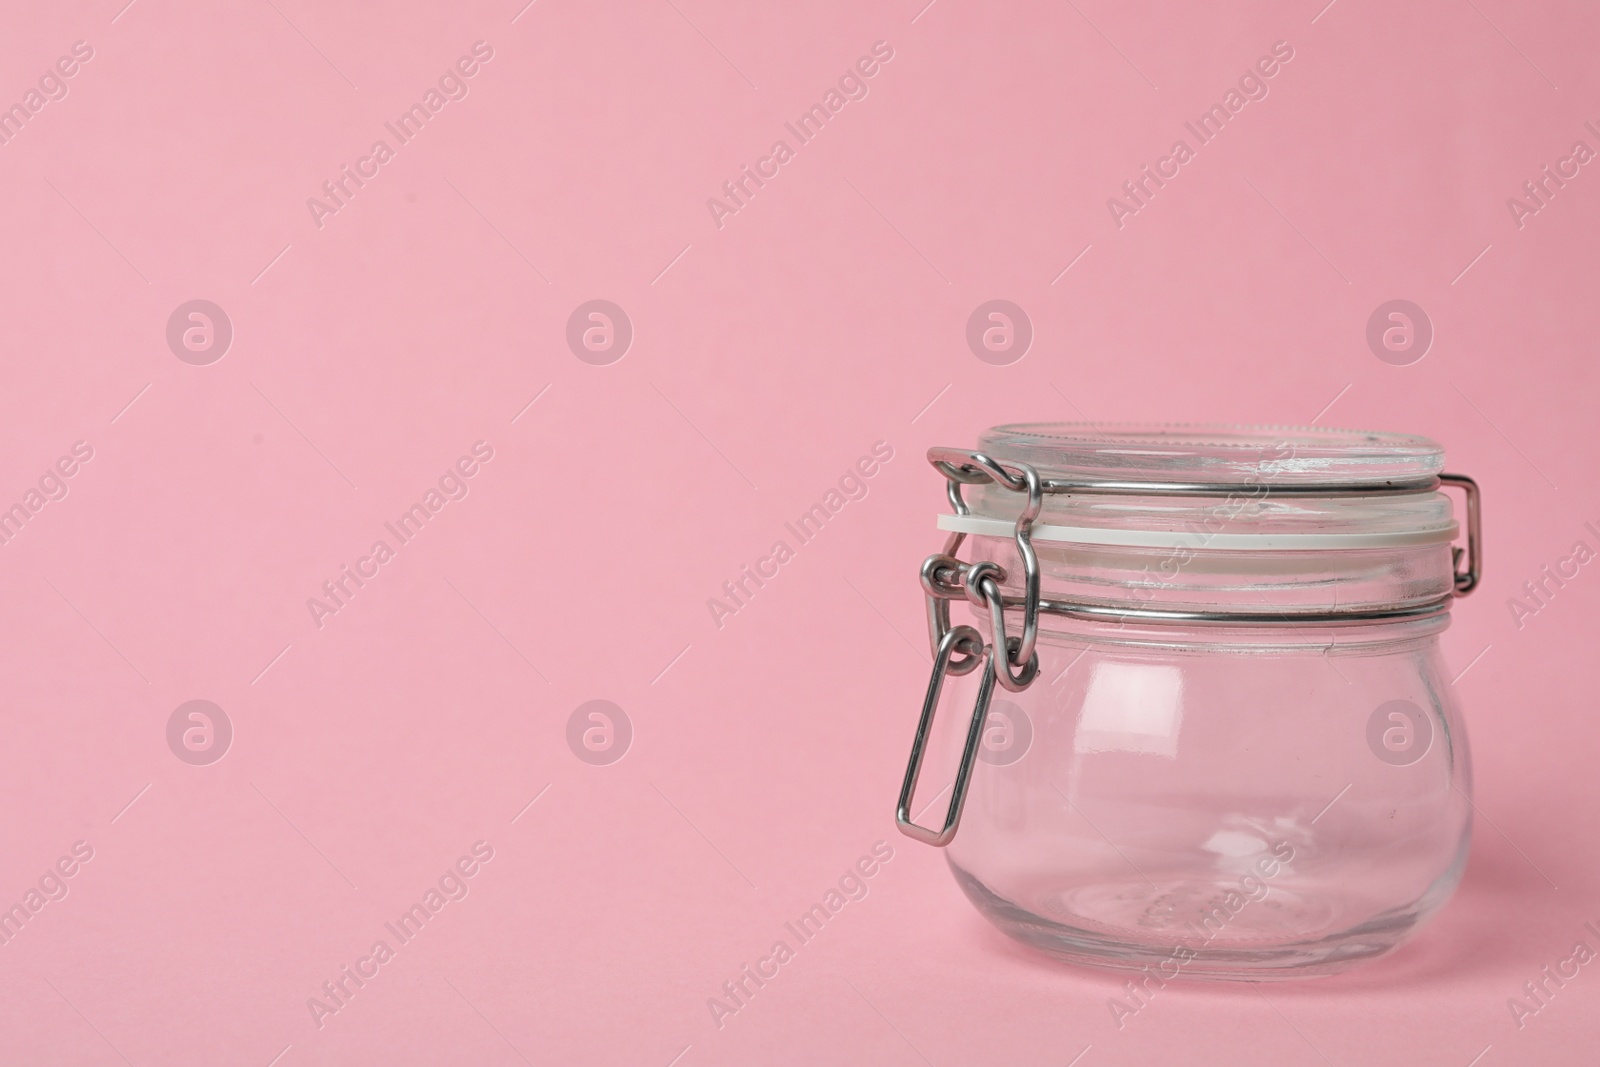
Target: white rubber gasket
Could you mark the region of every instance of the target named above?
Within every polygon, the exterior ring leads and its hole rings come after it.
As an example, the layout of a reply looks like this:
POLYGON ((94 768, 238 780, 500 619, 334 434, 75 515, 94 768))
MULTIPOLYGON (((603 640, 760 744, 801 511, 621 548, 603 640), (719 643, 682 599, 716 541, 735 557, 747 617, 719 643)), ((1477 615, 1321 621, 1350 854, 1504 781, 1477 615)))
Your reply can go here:
MULTIPOLYGON (((1197 523, 1192 530, 1158 531, 1075 527, 1035 524, 1030 535, 1034 542, 1148 548, 1184 548, 1192 550, 1314 551, 1407 547, 1453 543, 1459 535, 1459 524, 1452 520, 1448 525, 1420 530, 1337 534, 1303 533, 1210 533, 1197 523)), ((973 515, 940 514, 937 527, 943 531, 982 536, 1011 538, 1015 529, 1015 520, 973 515)))

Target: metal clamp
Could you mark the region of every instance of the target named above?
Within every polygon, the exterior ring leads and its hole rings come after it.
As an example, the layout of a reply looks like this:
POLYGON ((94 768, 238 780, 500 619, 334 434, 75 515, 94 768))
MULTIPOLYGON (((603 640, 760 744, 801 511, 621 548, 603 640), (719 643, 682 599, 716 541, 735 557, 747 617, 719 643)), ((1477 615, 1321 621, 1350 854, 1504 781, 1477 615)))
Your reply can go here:
POLYGON ((897 807, 897 826, 906 835, 936 846, 946 845, 956 834, 995 682, 1012 692, 1021 692, 1032 684, 1040 668, 1037 647, 1041 578, 1037 555, 1031 543, 1031 526, 1042 510, 1043 484, 1036 470, 1025 463, 1011 469, 980 453, 962 453, 958 465, 930 456, 932 463, 947 477, 949 501, 958 514, 970 514, 959 486, 993 481, 1026 496, 1014 528, 1014 537, 1023 568, 1021 601, 1003 595, 1000 584, 1007 579, 1005 569, 991 560, 966 565, 955 556, 966 535, 952 534, 943 551, 925 559, 920 579, 925 591, 934 666, 897 807), (981 666, 983 673, 943 827, 937 831, 915 824, 909 810, 946 675, 962 676, 981 666), (951 627, 949 601, 963 596, 989 613, 992 640, 987 644, 976 628, 965 625, 951 627), (1022 634, 1008 637, 1005 616, 1007 607, 1023 609, 1022 634))
MULTIPOLYGON (((947 494, 957 514, 971 514, 959 486, 992 481, 1026 496, 1014 528, 1014 539, 1023 567, 1023 599, 1009 604, 999 588, 1008 575, 999 565, 988 561, 968 566, 954 556, 966 535, 953 533, 942 552, 928 558, 922 566, 921 581, 926 595, 931 647, 936 654, 951 627, 947 600, 964 597, 990 613, 994 647, 1004 652, 993 661, 997 680, 1009 691, 1019 692, 1028 687, 1037 671, 1037 645, 1041 579, 1037 554, 1031 542, 1031 527, 1042 509, 1044 484, 1034 467, 1023 463, 1010 468, 981 453, 934 449, 929 452, 930 462, 947 478, 947 494), (1021 606, 1024 626, 1016 639, 1005 636, 1004 608, 1021 606)), ((976 657, 970 656, 951 665, 951 673, 965 675, 975 665, 976 657)))
POLYGON ((1272 492, 1298 496, 1423 494, 1451 486, 1465 493, 1467 545, 1452 547, 1453 589, 1430 602, 1394 607, 1350 610, 1226 611, 1181 610, 1040 599, 1040 568, 1030 535, 1046 494, 1081 494, 1207 496, 1235 494, 1243 486, 1238 483, 1125 482, 1044 480, 1029 463, 1004 464, 980 452, 938 447, 929 449, 928 460, 946 479, 949 502, 957 515, 971 515, 960 487, 993 483, 1025 496, 1013 533, 1022 569, 1021 596, 1003 594, 1006 571, 995 561, 962 562, 956 555, 967 534, 952 532, 942 551, 925 559, 921 571, 934 664, 897 809, 897 826, 908 836, 938 846, 948 844, 957 830, 994 684, 1019 693, 1030 686, 1038 673, 1038 617, 1041 612, 1092 621, 1135 619, 1155 624, 1330 625, 1395 622, 1443 614, 1454 597, 1468 595, 1478 586, 1482 571, 1481 495, 1477 484, 1466 475, 1444 474, 1413 479, 1339 483, 1292 483, 1272 487, 1272 492), (908 808, 919 777, 928 736, 946 676, 962 676, 981 666, 983 675, 943 827, 936 831, 913 823, 908 808), (976 627, 951 624, 949 603, 965 598, 990 615, 991 640, 986 643, 976 627), (1004 612, 1020 609, 1024 618, 1020 635, 1008 636, 1004 612))
POLYGON ((1472 592, 1480 581, 1482 569, 1481 495, 1478 485, 1471 477, 1446 473, 1439 476, 1440 485, 1463 489, 1465 496, 1467 536, 1467 545, 1464 552, 1460 546, 1453 546, 1452 557, 1455 570, 1454 577, 1454 593, 1459 596, 1464 596, 1472 592), (1461 569, 1463 554, 1466 561, 1466 570, 1461 569))
POLYGON ((955 835, 961 816, 979 742, 993 691, 996 673, 988 667, 993 658, 991 648, 985 645, 979 632, 971 626, 960 625, 945 634, 937 650, 932 674, 919 721, 905 777, 898 800, 896 818, 899 829, 908 836, 938 847, 946 845, 955 835), (946 675, 957 672, 951 666, 954 655, 962 647, 970 653, 967 670, 981 660, 986 668, 981 679, 950 801, 941 829, 935 830, 915 823, 909 810, 919 777, 927 743, 946 675))

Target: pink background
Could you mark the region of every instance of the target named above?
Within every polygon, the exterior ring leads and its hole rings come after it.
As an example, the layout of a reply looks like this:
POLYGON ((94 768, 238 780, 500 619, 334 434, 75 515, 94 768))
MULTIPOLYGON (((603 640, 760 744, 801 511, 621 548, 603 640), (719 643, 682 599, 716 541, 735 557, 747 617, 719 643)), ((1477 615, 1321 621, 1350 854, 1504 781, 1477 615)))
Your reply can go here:
POLYGON ((748 5, 695 1, 315 5, 307 0, 9 2, 0 44, 0 105, 19 101, 81 39, 94 54, 0 151, 7 386, 0 394, 0 507, 19 502, 78 440, 94 455, 0 552, 6 744, 0 748, 0 903, 18 902, 80 840, 94 855, 0 952, 0 1061, 7 1064, 838 1063, 1592 1064, 1600 981, 1590 966, 1519 1030, 1506 1003, 1599 922, 1594 625, 1600 578, 1588 568, 1519 630, 1506 601, 1598 521, 1594 293, 1600 178, 1587 166, 1520 229, 1505 202, 1600 123, 1600 17, 1577 0, 1192 4, 900 2, 748 5), (1444 639, 1473 732, 1480 816, 1465 884, 1436 922, 1399 954, 1348 976, 1301 985, 1171 987, 1119 1031, 1106 1006, 1121 977, 1054 966, 1011 945, 966 904, 936 852, 896 835, 891 811, 927 669, 916 575, 944 496, 920 454, 1004 420, 1076 418, 1303 422, 1424 432, 1486 492, 1487 578, 1444 639), (880 839, 895 853, 853 902, 737 1015, 715 1026, 706 1003, 880 839), (1105 204, 1280 40, 1295 51, 1268 88, 1120 229, 1105 204), (706 604, 880 439, 895 457, 742 611, 716 626, 706 604), (478 840, 494 849, 469 886, 319 1029, 307 1004, 478 840), (307 203, 480 39, 494 51, 455 99, 319 228, 307 203), (719 228, 706 205, 879 40, 894 50, 855 100, 719 228), (320 629, 306 605, 479 440, 494 459, 320 629), (1420 363, 1385 364, 1364 341, 1368 315, 1395 297, 1420 303, 1437 333, 1420 363), (1025 309, 1036 335, 1020 362, 981 363, 963 338, 973 308, 999 297, 1025 309), (567 317, 596 297, 624 307, 635 336, 620 362, 591 366, 567 348, 567 317), (223 707, 236 733, 223 760, 194 767, 167 746, 168 717, 193 698, 223 707), (625 758, 593 767, 567 747, 568 716, 589 699, 614 700, 633 725, 625 758), (167 347, 167 318, 193 298, 224 308, 235 337, 219 362, 191 366, 167 347))

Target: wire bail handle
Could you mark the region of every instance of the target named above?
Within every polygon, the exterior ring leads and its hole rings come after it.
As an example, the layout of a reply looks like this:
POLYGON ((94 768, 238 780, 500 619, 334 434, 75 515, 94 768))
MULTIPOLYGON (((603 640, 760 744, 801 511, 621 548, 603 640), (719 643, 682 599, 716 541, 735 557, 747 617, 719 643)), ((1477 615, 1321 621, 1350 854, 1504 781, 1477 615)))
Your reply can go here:
POLYGON ((903 834, 941 848, 952 840, 959 824, 979 742, 986 719, 996 675, 988 666, 993 659, 992 650, 974 627, 963 625, 952 629, 945 635, 936 651, 933 670, 914 740, 907 771, 897 803, 896 822, 903 834), (951 673, 964 673, 981 661, 984 667, 950 801, 941 828, 936 830, 916 824, 910 808, 945 677, 951 673), (959 649, 968 652, 965 671, 952 671, 952 662, 959 649))
POLYGON ((965 565, 955 555, 966 535, 952 533, 943 551, 927 558, 921 569, 934 662, 896 812, 897 827, 909 837, 940 847, 952 840, 957 830, 995 683, 1014 693, 1027 689, 1037 676, 1039 664, 1037 646, 1041 578, 1037 555, 1031 542, 1031 529, 1042 508, 1043 484, 1035 468, 1019 463, 1014 473, 981 453, 965 453, 965 463, 954 464, 929 457, 946 478, 950 503, 959 515, 971 514, 959 486, 992 481, 1026 497, 1014 527, 1014 538, 1023 567, 1023 630, 1017 637, 1006 634, 1006 599, 999 584, 1007 579, 1005 569, 991 560, 965 565), (910 809, 946 675, 963 676, 981 665, 983 671, 951 797, 941 828, 936 830, 916 824, 910 809), (973 626, 950 626, 949 605, 952 591, 960 590, 971 603, 989 612, 991 641, 987 642, 973 626))
POLYGON ((1452 556, 1454 567, 1454 593, 1458 596, 1468 595, 1476 588, 1481 578, 1482 563, 1481 494, 1477 482, 1465 475, 1445 473, 1438 476, 1440 485, 1462 489, 1465 495, 1467 538, 1467 547, 1452 546, 1452 556), (1461 569, 1464 556, 1466 561, 1465 570, 1461 569))

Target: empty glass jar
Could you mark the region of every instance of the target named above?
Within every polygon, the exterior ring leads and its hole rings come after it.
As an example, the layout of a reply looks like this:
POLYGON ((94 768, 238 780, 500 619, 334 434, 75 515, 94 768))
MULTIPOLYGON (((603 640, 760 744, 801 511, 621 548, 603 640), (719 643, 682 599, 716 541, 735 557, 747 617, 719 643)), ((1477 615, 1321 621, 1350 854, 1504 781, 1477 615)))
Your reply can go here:
POLYGON ((1301 428, 1034 424, 993 428, 974 451, 933 448, 928 458, 947 480, 954 513, 939 519, 951 541, 922 567, 935 665, 896 814, 902 832, 945 848, 954 877, 981 912, 1008 934, 1069 961, 1179 977, 1258 979, 1331 973, 1394 948, 1447 900, 1464 870, 1472 824, 1466 736, 1438 645, 1453 598, 1473 589, 1480 569, 1477 488, 1468 478, 1443 474, 1443 449, 1419 436, 1301 428), (1468 543, 1461 549, 1448 487, 1465 492, 1468 543), (955 602, 966 605, 967 621, 951 621, 955 602))

